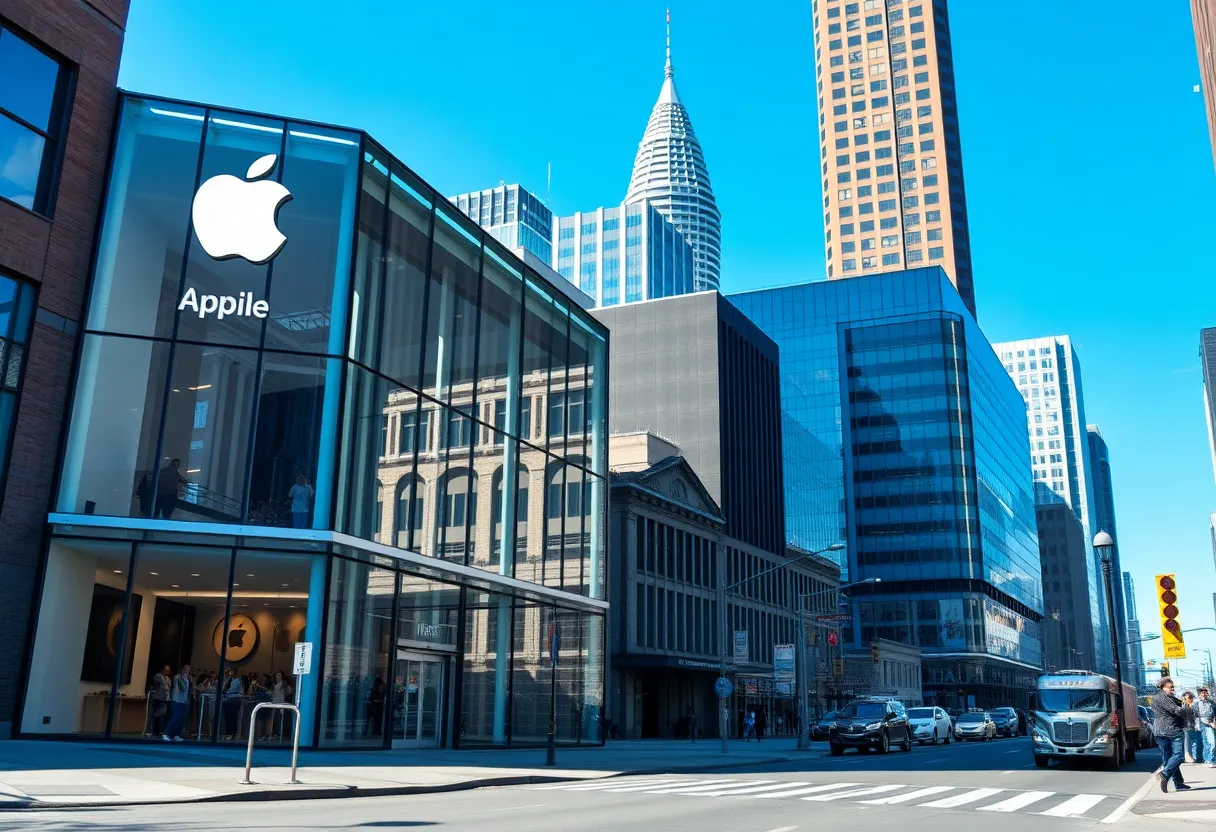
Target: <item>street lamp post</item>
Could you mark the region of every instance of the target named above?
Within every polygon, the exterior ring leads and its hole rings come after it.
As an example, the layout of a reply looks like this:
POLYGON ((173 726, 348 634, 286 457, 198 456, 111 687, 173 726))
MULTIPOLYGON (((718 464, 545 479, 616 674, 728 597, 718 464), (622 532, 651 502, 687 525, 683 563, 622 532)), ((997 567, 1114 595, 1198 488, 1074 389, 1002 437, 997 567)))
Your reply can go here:
MULTIPOLYGON (((1112 656, 1119 701, 1122 702, 1123 694, 1118 630, 1116 625, 1112 579, 1112 569, 1111 560, 1114 541, 1111 535, 1105 531, 1100 531, 1093 540, 1094 549, 1098 552, 1102 565, 1112 647, 1112 656)), ((1120 762, 1126 753, 1125 735, 1121 733, 1118 753, 1120 762)))
MULTIPOLYGON (((718 592, 719 598, 720 667, 720 682, 725 682, 727 661, 727 617, 726 602, 731 592, 737 587, 775 571, 783 569, 793 562, 830 551, 837 551, 845 549, 845 543, 837 542, 822 550, 808 551, 795 558, 791 558, 749 577, 724 586, 720 584, 718 592)), ((728 725, 728 705, 726 696, 721 698, 720 719, 721 749, 723 754, 728 753, 727 729, 728 725)))
MULTIPOLYGON (((806 607, 805 600, 824 594, 839 593, 843 590, 858 585, 880 583, 882 578, 873 577, 864 580, 848 583, 829 590, 801 595, 798 599, 797 636, 799 640, 795 655, 797 660, 796 675, 798 690, 798 734, 797 747, 800 751, 806 748, 809 727, 806 698, 807 688, 807 660, 805 655, 806 629, 805 613, 806 607)), ((824 627, 822 623, 817 622, 817 626, 824 627)))

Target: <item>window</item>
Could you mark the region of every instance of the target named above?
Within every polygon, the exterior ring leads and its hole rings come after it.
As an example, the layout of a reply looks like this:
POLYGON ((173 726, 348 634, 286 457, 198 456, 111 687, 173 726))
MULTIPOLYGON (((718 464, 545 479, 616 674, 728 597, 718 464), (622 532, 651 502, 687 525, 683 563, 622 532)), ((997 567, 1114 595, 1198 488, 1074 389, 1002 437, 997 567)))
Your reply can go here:
POLYGON ((65 131, 66 92, 69 72, 53 58, 11 30, 0 26, 0 196, 25 208, 45 215, 50 213, 53 186, 59 153, 59 141, 65 131))
POLYGON ((929 241, 939 241, 943 239, 941 228, 932 228, 927 231, 926 238, 929 241))
POLYGON ((884 79, 870 82, 870 92, 876 92, 886 90, 888 85, 886 79, 884 79))
POLYGON ((867 238, 862 241, 862 250, 865 251, 873 250, 875 247, 875 242, 873 238, 867 238))
POLYGON ((859 229, 861 233, 866 233, 874 231, 874 220, 865 220, 860 222, 859 229))
POLYGON ((841 253, 855 253, 856 244, 851 241, 846 241, 841 244, 841 253))
POLYGON ((924 170, 933 169, 937 167, 937 158, 926 158, 921 160, 921 169, 924 170))
POLYGON ((869 185, 864 186, 859 186, 857 189, 857 195, 860 199, 860 197, 867 197, 872 196, 873 187, 869 185))
POLYGON ((879 211, 891 211, 896 209, 896 200, 892 199, 887 200, 880 200, 879 205, 879 211))
POLYGON ((872 256, 870 257, 866 257, 862 259, 862 264, 863 268, 872 268, 876 267, 877 263, 877 258, 872 256))
POLYGON ((893 181, 888 181, 879 183, 878 190, 879 194, 894 193, 896 189, 895 182, 893 181))
POLYGON ((842 266, 842 270, 847 272, 848 271, 856 270, 856 259, 844 259, 842 266))
POLYGON ((926 222, 941 222, 941 211, 939 210, 926 211, 926 222))
POLYGON ((899 239, 897 235, 882 236, 881 244, 883 248, 896 247, 899 243, 899 239))
POLYGON ((893 254, 884 254, 882 257, 883 266, 894 265, 900 265, 900 256, 897 252, 893 254))
POLYGON ((940 201, 940 195, 937 193, 926 193, 925 196, 925 204, 938 204, 940 201))
POLYGON ((898 227, 898 217, 885 217, 880 220, 880 227, 884 230, 894 229, 898 227))
MULTIPOLYGON (((918 72, 914 74, 914 81, 916 84, 929 83, 929 72, 918 72)), ((919 96, 919 90, 918 93, 919 96)))
MULTIPOLYGON (((24 357, 30 333, 34 304, 34 289, 32 285, 15 281, 0 275, 0 500, 3 499, 8 448, 12 425, 15 420, 21 385, 24 357)), ((0 38, 9 36, 6 31, 0 38)))
POLYGON ((929 256, 931 260, 943 259, 944 255, 944 247, 931 247, 929 250, 929 256))

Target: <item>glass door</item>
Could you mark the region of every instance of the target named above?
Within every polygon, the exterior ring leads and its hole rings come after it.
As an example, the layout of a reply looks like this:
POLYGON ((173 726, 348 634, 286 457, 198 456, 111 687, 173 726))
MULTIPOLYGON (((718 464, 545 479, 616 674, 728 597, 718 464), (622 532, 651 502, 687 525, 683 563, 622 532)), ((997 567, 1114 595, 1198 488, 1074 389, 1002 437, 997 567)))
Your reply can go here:
POLYGON ((437 657, 399 651, 397 659, 393 728, 393 748, 435 748, 440 747, 445 661, 437 657))

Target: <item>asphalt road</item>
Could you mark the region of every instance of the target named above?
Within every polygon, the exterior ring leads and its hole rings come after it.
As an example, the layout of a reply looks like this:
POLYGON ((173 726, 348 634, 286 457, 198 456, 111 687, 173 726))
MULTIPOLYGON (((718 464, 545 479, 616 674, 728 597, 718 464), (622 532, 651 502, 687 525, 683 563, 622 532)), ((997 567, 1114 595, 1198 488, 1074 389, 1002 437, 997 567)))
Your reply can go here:
MULTIPOLYGON (((616 778, 591 782, 523 786, 405 797, 257 803, 227 803, 27 812, 0 815, 0 829, 43 830, 216 830, 378 830, 382 829, 493 830, 497 832, 599 831, 631 829, 700 832, 794 832, 863 826, 869 830, 971 830, 996 822, 1006 832, 1097 827, 1103 819, 1110 819, 1146 781, 1156 764, 1152 754, 1142 754, 1136 765, 1111 773, 1081 765, 1036 769, 1027 739, 913 748, 911 753, 828 755, 823 745, 797 762, 662 776, 616 778)), ((1116 826, 1135 832, 1168 828, 1166 824, 1126 814, 1116 826)))

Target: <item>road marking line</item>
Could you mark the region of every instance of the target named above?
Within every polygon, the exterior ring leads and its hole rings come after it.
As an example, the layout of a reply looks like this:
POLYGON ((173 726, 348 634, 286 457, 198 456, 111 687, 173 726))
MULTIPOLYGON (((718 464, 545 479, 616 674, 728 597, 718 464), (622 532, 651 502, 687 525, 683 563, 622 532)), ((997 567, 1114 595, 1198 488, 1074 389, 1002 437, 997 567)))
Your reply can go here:
POLYGON ((722 787, 735 781, 720 779, 718 780, 696 781, 687 784, 683 784, 669 788, 649 788, 637 790, 650 794, 667 794, 684 791, 695 785, 699 791, 702 787, 710 787, 704 790, 711 790, 715 787, 722 787))
MULTIPOLYGON (((569 790, 576 791, 587 790, 587 791, 622 787, 622 781, 618 778, 602 778, 589 783, 585 781, 574 783, 564 783, 534 786, 532 790, 569 790)), ((633 781, 628 781, 628 785, 639 786, 653 786, 673 784, 680 781, 670 778, 660 780, 646 780, 641 782, 633 781)))
POLYGON ((707 792, 703 793, 706 796, 749 796, 755 793, 784 789, 788 789, 794 785, 801 785, 787 781, 779 781, 781 782, 770 781, 771 785, 753 786, 743 789, 732 789, 728 790, 707 792))
POLYGON ((693 795, 711 795, 721 793, 730 793, 734 790, 776 782, 769 780, 761 780, 757 781, 749 781, 727 782, 727 784, 707 785, 686 789, 682 788, 673 788, 654 793, 693 795))
POLYGON ((864 804, 881 805, 888 805, 902 803, 921 798, 930 796, 955 789, 957 787, 939 786, 932 786, 908 793, 870 800, 859 801, 864 804))
POLYGON ((944 761, 948 759, 948 757, 939 757, 935 758, 930 758, 922 760, 918 758, 918 764, 924 764, 937 762, 944 761))
POLYGON ((1019 754, 1024 753, 1024 749, 1018 749, 1016 750, 1003 752, 1003 753, 1008 754, 1019 754))
POLYGON ((1049 810, 1039 813, 1044 816, 1061 817, 1076 817, 1081 816, 1107 798, 1105 795, 1087 794, 1080 794, 1049 810))
POLYGON ((543 803, 518 806, 501 807, 493 809, 477 810, 467 813, 472 814, 518 810, 542 807, 548 805, 543 803))
POLYGON ((1135 793, 1128 798, 1110 814, 1101 820, 1101 823, 1114 823, 1118 821, 1151 790, 1154 786, 1158 784, 1158 779, 1155 773, 1148 778, 1148 779, 1135 793))
POLYGON ((1053 791, 1030 791, 991 805, 979 807, 977 811, 1008 812, 1016 811, 1055 794, 1053 791))
POLYGON ((793 826, 786 826, 782 827, 776 828, 772 830, 768 830, 768 832, 792 832, 799 827, 793 826))
POLYGON ((838 783, 798 788, 786 791, 744 796, 755 799, 764 799, 792 797, 835 789, 844 788, 861 785, 855 782, 838 783))
POLYGON ((995 788, 980 788, 961 794, 928 803, 918 805, 922 807, 935 808, 953 808, 984 799, 1005 791, 1005 789, 995 788))
POLYGON ((873 794, 877 794, 907 788, 905 784, 887 784, 848 791, 804 797, 802 799, 808 801, 829 801, 873 794))

